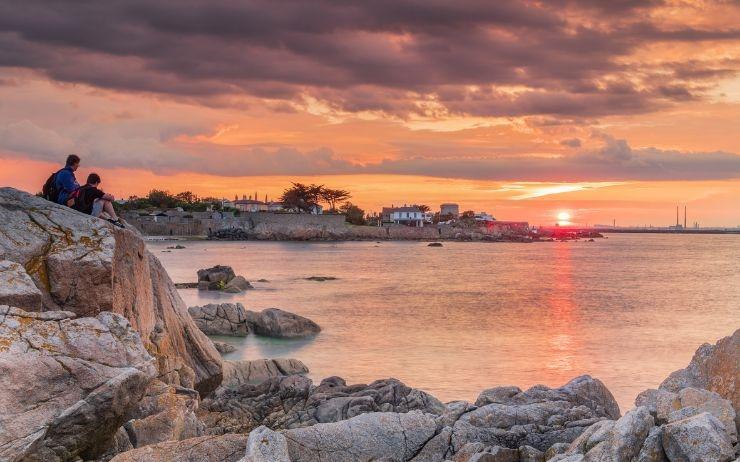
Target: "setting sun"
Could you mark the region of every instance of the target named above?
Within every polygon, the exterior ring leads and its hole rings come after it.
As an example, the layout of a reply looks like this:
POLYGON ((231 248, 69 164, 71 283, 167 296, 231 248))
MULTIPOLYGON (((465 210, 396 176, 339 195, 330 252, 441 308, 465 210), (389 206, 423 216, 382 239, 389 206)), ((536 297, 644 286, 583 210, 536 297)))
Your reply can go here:
POLYGON ((562 222, 566 222, 570 221, 571 216, 570 213, 566 212, 559 212, 557 216, 558 221, 562 222))

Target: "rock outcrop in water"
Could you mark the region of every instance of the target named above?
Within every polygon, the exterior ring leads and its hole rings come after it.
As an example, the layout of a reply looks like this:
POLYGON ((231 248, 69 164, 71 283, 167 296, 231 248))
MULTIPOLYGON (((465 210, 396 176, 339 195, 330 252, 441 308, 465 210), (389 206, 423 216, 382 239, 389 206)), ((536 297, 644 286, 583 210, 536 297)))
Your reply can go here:
POLYGON ((193 306, 188 308, 188 312, 200 330, 206 334, 211 335, 219 335, 243 337, 248 335, 250 329, 247 323, 247 312, 241 303, 223 303, 219 304, 209 304, 201 306, 193 306))
POLYGON ((104 311, 114 312, 124 316, 139 334, 147 350, 155 358, 159 377, 164 382, 208 393, 217 387, 221 380, 221 359, 211 342, 195 325, 171 280, 158 260, 146 250, 144 242, 135 231, 113 227, 105 221, 85 215, 12 188, 0 188, 0 259, 21 265, 40 293, 43 310, 66 310, 81 316, 95 316, 104 311))
POLYGON ((305 337, 318 334, 321 330, 320 326, 313 321, 305 317, 277 308, 269 308, 258 312, 248 312, 247 315, 249 326, 251 331, 258 335, 280 338, 296 338, 305 337))
POLYGON ((297 338, 310 336, 319 333, 321 329, 318 324, 307 318, 278 308, 270 308, 257 312, 246 310, 241 303, 223 303, 189 307, 188 311, 196 324, 203 332, 209 335, 244 336, 253 333, 264 336, 280 338, 297 338))

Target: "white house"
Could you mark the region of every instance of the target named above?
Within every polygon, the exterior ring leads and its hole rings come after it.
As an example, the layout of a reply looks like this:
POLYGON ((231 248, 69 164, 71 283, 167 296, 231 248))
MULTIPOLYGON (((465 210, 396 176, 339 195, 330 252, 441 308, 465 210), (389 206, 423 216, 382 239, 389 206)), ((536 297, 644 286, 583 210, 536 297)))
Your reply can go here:
POLYGON ((478 221, 488 222, 495 221, 495 218, 491 215, 485 212, 480 212, 475 214, 475 220, 478 221))
POLYGON ((425 213, 421 211, 418 207, 410 206, 412 207, 405 206, 403 207, 398 207, 384 208, 382 213, 384 221, 399 224, 418 227, 423 227, 425 220, 425 213))

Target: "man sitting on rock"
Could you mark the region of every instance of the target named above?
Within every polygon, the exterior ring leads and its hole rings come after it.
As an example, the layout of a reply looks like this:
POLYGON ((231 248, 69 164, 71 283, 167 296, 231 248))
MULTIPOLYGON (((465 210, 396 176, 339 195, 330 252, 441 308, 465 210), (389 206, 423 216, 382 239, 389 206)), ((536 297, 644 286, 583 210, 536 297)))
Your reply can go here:
POLYGON ((113 195, 104 192, 98 188, 101 182, 100 176, 95 173, 91 173, 87 179, 87 183, 81 187, 73 208, 83 213, 105 219, 115 225, 124 228, 123 224, 115 212, 112 203, 115 199, 113 195))
POLYGON ((75 177, 75 171, 79 168, 80 162, 80 157, 74 154, 70 154, 66 160, 65 167, 57 172, 54 178, 54 184, 58 195, 56 198, 57 203, 69 206, 73 206, 75 201, 74 197, 80 187, 75 177))

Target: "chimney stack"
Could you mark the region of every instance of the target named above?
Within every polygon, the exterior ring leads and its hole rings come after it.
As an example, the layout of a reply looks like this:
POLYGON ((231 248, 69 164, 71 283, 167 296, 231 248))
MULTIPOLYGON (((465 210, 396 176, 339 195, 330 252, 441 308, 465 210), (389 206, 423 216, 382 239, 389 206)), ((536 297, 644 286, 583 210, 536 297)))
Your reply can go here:
POLYGON ((685 204, 684 215, 684 230, 687 226, 687 207, 685 204))

